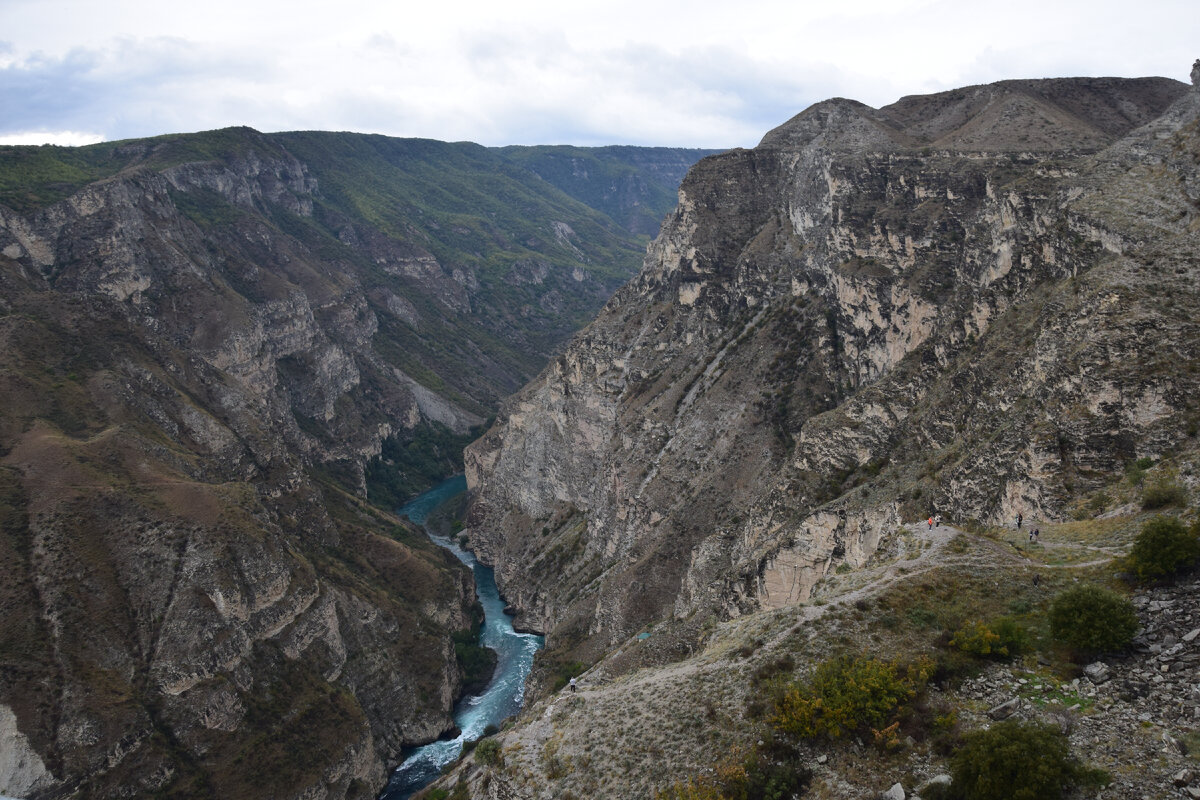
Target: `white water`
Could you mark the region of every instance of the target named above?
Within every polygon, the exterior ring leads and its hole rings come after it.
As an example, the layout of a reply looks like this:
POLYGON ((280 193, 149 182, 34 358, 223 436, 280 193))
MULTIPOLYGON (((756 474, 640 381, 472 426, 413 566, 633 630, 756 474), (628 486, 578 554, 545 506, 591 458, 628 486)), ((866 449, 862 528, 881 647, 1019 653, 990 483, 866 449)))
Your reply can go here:
MULTIPOLYGON (((497 725, 520 710, 524 697, 524 684, 532 665, 534 655, 545 643, 542 636, 513 632, 510 618, 503 611, 505 605, 497 590, 492 569, 477 562, 474 557, 451 540, 431 535, 431 539, 452 552, 473 570, 477 594, 484 610, 484 621, 481 632, 481 643, 496 651, 498 659, 492 680, 481 694, 463 698, 455 708, 454 720, 462 732, 456 739, 438 741, 413 749, 393 774, 380 800, 404 800, 428 784, 440 774, 442 768, 457 759, 464 741, 478 739, 488 725, 497 725)), ((398 511, 414 522, 423 525, 429 514, 444 502, 465 489, 465 479, 459 475, 418 497, 398 511)))

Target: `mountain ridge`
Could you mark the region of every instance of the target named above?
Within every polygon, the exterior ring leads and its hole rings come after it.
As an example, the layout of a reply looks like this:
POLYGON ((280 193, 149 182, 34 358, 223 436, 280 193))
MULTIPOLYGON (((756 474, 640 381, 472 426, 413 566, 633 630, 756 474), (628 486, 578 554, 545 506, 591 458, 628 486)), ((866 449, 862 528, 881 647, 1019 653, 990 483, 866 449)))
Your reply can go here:
POLYGON ((452 634, 470 628, 477 612, 470 576, 460 563, 387 510, 459 466, 457 451, 503 395, 525 381, 632 270, 644 241, 530 172, 479 146, 320 133, 268 134, 237 128, 73 148, 0 147, 0 556, 0 739, 20 743, 18 762, 0 761, 0 793, 19 795, 373 797, 406 747, 446 734, 462 680, 452 634))
MULTIPOLYGON (((878 129, 866 106, 831 100, 799 115, 752 151, 736 151, 699 162, 681 187, 681 204, 652 247, 642 271, 537 381, 511 400, 493 431, 468 449, 468 478, 475 493, 470 541, 496 569, 502 586, 534 627, 592 656, 652 620, 716 608, 721 615, 755 607, 784 571, 798 576, 782 603, 804 598, 809 582, 844 559, 862 561, 903 510, 913 513, 912 489, 883 488, 888 483, 921 487, 932 506, 989 521, 1012 516, 1018 506, 1051 515, 1072 493, 1011 477, 1013 496, 992 498, 968 459, 946 485, 928 487, 895 452, 901 435, 956 462, 954 439, 931 431, 971 425, 972 411, 922 433, 921 414, 945 415, 927 395, 945 396, 938 375, 986 341, 1033 334, 1057 283, 1075 281, 1135 243, 1058 204, 1077 190, 1058 187, 1079 170, 1096 170, 1070 123, 1060 138, 1069 148, 1039 155, 1000 146, 979 151, 876 151, 878 129), (532 567, 567 545, 574 556, 552 572, 568 579, 552 587, 537 578, 532 567), (907 502, 862 502, 857 485, 907 502), (550 529, 543 540, 522 533, 541 524, 550 529), (842 155, 856 140, 864 149, 842 155)), ((1168 98, 1189 108, 1195 91, 1155 78, 1140 123, 1169 111, 1168 98)), ((1122 448, 1093 465, 1112 472, 1136 452, 1122 448)), ((989 373, 959 375, 1005 394, 989 373)), ((1040 445, 1019 460, 1030 465, 1049 457, 1040 445)), ((980 419, 1001 418, 1011 399, 980 419)), ((1018 456, 993 443, 994 459, 1018 456)))
POLYGON ((1190 88, 1166 79, 1050 81, 1051 96, 1109 93, 1093 124, 1004 85, 978 104, 964 91, 902 101, 904 114, 955 101, 924 143, 885 123, 880 111, 845 99, 817 104, 765 136, 759 147, 710 157, 693 167, 640 272, 537 378, 506 403, 494 426, 467 450, 470 546, 489 564, 524 624, 548 635, 527 714, 494 739, 501 766, 465 758, 437 787, 469 797, 545 794, 627 797, 733 796, 747 783, 791 771, 820 798, 941 795, 965 726, 981 729, 1006 716, 1052 726, 1086 762, 1110 772, 1108 795, 1125 799, 1196 789, 1186 746, 1196 730, 1186 683, 1166 678, 1200 658, 1191 646, 1192 573, 1177 586, 1134 589, 1140 632, 1128 652, 1085 660, 1052 641, 1044 620, 1056 594, 1085 581, 1128 591, 1121 557, 1156 512, 1192 525, 1198 491, 1200 188, 1200 66, 1190 88), (896 665, 927 659, 939 676, 915 707, 844 740, 818 735, 783 742, 779 717, 823 666, 870 657, 896 665), (990 619, 1041 628, 1036 649, 1005 663, 963 662, 959 636, 990 619), (555 676, 580 673, 580 694, 554 693, 555 676), (1171 487, 1175 505, 1164 510, 1149 499, 1153 487, 1171 487), (1021 142, 1022 124, 1050 126, 1021 142), (1017 515, 1049 543, 1027 538, 1017 515), (962 533, 937 527, 942 515, 962 533))

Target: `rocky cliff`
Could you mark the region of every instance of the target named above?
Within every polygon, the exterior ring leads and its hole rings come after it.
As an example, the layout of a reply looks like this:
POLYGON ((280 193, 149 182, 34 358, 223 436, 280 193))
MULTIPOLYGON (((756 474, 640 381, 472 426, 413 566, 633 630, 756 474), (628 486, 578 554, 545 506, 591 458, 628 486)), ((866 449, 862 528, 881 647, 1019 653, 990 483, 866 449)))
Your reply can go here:
POLYGON ((1197 222, 1200 205, 1200 94, 1173 80, 1151 78, 1011 81, 902 100, 879 110, 842 98, 817 104, 766 135, 756 148, 705 158, 688 173, 677 208, 650 249, 641 272, 534 382, 511 399, 489 433, 468 449, 467 474, 475 497, 469 537, 528 626, 549 633, 548 647, 588 661, 655 621, 722 617, 804 601, 823 575, 864 564, 901 521, 939 512, 952 519, 997 522, 1018 514, 1060 520, 1082 498, 1117 479, 1130 460, 1192 446, 1198 417, 1197 222))
POLYGON ((452 445, 487 415, 497 399, 534 373, 579 318, 593 311, 625 275, 622 264, 640 245, 606 218, 479 146, 318 133, 265 135, 237 129, 79 148, 0 148, 0 740, 0 795, 41 796, 373 797, 402 748, 445 733, 461 681, 450 634, 470 626, 475 603, 469 573, 421 534, 365 502, 370 478, 415 480, 455 469, 452 445))

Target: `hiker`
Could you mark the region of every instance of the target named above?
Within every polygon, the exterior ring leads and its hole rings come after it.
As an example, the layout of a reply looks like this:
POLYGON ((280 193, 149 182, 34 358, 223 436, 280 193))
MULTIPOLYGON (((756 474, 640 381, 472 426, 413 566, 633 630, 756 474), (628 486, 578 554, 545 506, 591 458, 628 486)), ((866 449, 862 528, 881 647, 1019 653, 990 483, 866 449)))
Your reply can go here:
POLYGON ((576 692, 577 688, 577 683, 576 678, 572 677, 569 682, 571 692, 576 692))
POLYGON ((931 531, 934 525, 934 519, 931 515, 928 519, 928 526, 931 531))
POLYGON ((1032 580, 1033 585, 1036 589, 1040 584, 1040 574, 1034 573, 1032 580))
POLYGON ((942 522, 942 517, 940 514, 936 514, 934 518, 934 522, 936 526, 941 526, 942 522))
POLYGON ((1031 534, 1031 542, 1037 543, 1039 540, 1040 532, 1040 528, 1035 528, 1031 534))
POLYGON ((1019 531, 1022 527, 1023 517, 1022 513, 1018 512, 1016 519, 1016 526, 1019 531))

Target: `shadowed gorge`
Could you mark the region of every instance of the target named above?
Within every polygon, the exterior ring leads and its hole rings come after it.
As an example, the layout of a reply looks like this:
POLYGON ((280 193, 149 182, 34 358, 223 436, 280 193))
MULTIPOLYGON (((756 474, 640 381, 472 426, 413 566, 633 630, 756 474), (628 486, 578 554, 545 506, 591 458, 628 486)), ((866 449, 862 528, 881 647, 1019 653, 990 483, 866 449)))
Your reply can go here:
MULTIPOLYGON (((477 604, 468 570, 386 509, 461 468, 460 449, 503 397, 529 379, 635 268, 647 240, 495 152, 475 145, 331 133, 262 134, 243 128, 71 148, 0 147, 0 586, 0 732, 15 754, 0 771, 0 794, 48 796, 372 797, 403 749, 451 730, 450 711, 465 679, 455 657, 455 634, 471 629, 477 604)), ((672 170, 685 153, 670 152, 672 170)))

